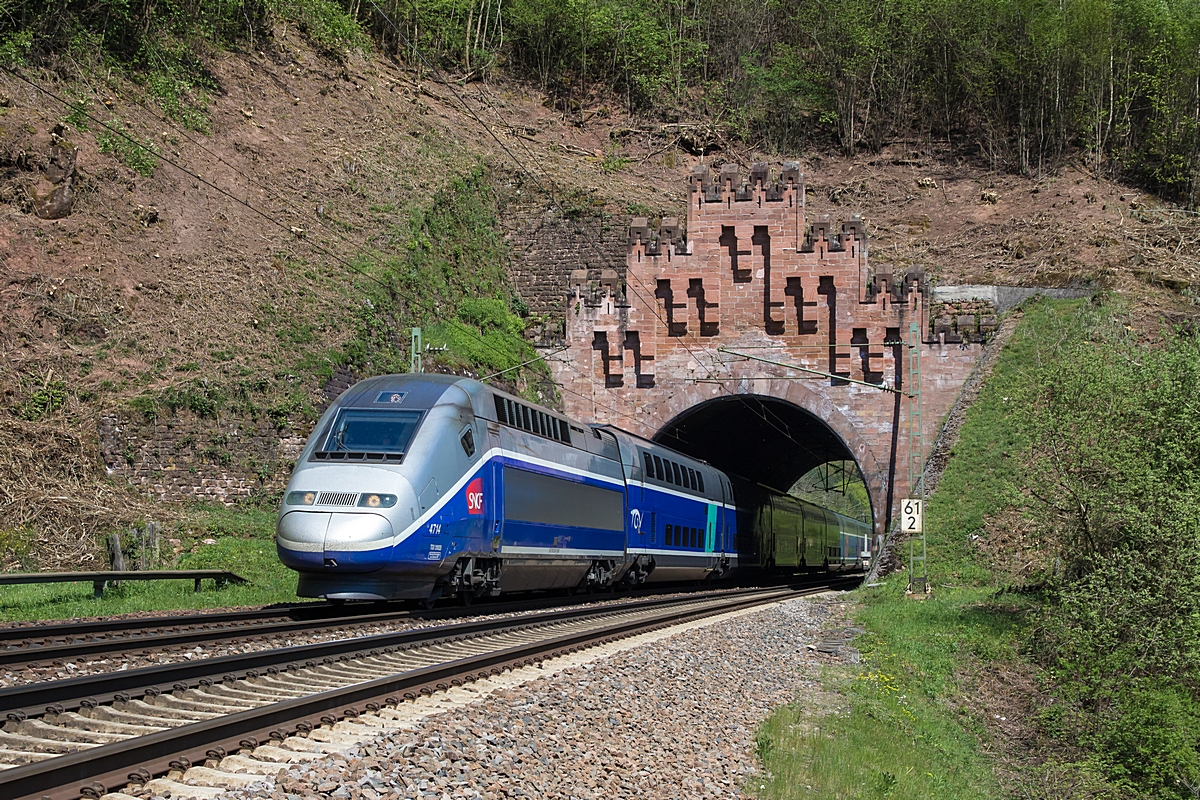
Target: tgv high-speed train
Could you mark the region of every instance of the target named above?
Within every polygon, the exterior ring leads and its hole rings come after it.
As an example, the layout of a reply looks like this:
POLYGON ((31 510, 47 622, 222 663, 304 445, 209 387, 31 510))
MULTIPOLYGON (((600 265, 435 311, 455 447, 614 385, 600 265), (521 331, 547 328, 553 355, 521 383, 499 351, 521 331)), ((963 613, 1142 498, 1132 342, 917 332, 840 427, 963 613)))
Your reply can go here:
POLYGON ((589 588, 648 581, 709 579, 749 568, 854 567, 868 557, 869 527, 863 523, 761 487, 738 483, 710 465, 613 427, 586 425, 470 379, 430 374, 380 376, 354 384, 322 416, 299 458, 283 500, 277 525, 277 549, 283 563, 299 573, 298 595, 333 599, 433 599, 452 593, 466 601, 485 594, 563 588, 589 588))

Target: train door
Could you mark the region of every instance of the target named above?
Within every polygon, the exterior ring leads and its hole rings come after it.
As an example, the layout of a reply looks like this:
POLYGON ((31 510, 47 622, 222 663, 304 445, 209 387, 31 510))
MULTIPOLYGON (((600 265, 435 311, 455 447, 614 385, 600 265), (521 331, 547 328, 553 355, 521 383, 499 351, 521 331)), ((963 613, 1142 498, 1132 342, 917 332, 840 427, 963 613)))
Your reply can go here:
POLYGON ((802 567, 807 567, 808 563, 808 553, 810 516, 809 507, 802 504, 800 511, 798 522, 797 557, 798 565, 802 567))
POLYGON ((484 506, 488 528, 483 547, 484 551, 495 557, 499 557, 504 533, 503 526, 504 515, 503 502, 503 465, 500 455, 502 449, 501 428, 498 423, 487 421, 486 443, 484 447, 484 456, 488 461, 481 470, 487 490, 484 500, 484 506))
POLYGON ((645 546, 642 538, 649 521, 644 518, 644 471, 641 464, 639 451, 628 442, 626 438, 613 436, 609 431, 603 431, 615 441, 619 450, 623 478, 625 485, 624 497, 625 527, 626 535, 622 547, 627 551, 630 546, 645 546))
POLYGON ((729 551, 734 549, 730 540, 730 532, 729 525, 733 512, 730 508, 734 501, 731 488, 722 474, 718 479, 721 489, 722 506, 719 511, 718 542, 716 549, 723 555, 727 555, 729 551))
POLYGON ((473 419, 459 429, 458 436, 460 450, 459 457, 463 459, 461 470, 469 477, 464 490, 466 506, 465 524, 452 524, 447 526, 451 539, 447 556, 457 553, 477 553, 485 547, 490 533, 488 506, 492 492, 489 491, 490 479, 486 442, 487 434, 485 424, 473 419))

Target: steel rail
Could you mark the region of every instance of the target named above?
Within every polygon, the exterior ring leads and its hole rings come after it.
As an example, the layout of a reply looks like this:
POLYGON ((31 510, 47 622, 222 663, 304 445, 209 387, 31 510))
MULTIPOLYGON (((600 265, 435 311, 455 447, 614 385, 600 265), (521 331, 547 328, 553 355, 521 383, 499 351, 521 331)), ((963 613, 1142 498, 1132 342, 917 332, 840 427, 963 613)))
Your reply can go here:
POLYGON ((514 618, 481 620, 273 649, 200 660, 158 665, 123 671, 99 673, 61 680, 0 688, 0 715, 38 716, 49 706, 59 706, 68 711, 77 710, 86 702, 109 703, 121 694, 168 690, 179 687, 194 688, 204 679, 241 678, 251 672, 283 667, 292 663, 318 662, 375 650, 383 652, 436 640, 460 638, 480 633, 539 626, 563 619, 613 614, 681 602, 689 602, 730 595, 729 590, 691 594, 683 598, 652 598, 605 605, 552 610, 514 618))
MULTIPOLYGON (((431 609, 395 609, 380 612, 377 606, 364 604, 359 611, 319 602, 263 609, 168 617, 112 619, 0 628, 0 666, 61 661, 88 656, 113 654, 145 648, 160 649, 192 644, 270 635, 292 631, 384 623, 407 619, 433 620, 467 615, 500 614, 555 607, 570 601, 557 596, 487 602, 469 606, 449 606, 431 609), (128 633, 122 636, 104 636, 114 632, 128 633)), ((643 588, 604 597, 609 598, 652 596, 681 591, 681 587, 670 583, 650 589, 643 588)), ((581 597, 578 602, 589 602, 581 597)))
MULTIPOLYGON (((84 621, 69 621, 50 623, 19 624, 0 627, 0 646, 28 640, 46 641, 103 634, 153 629, 176 629, 188 625, 225 625, 259 621, 273 617, 290 617, 295 619, 299 613, 311 612, 316 619, 324 613, 335 612, 336 607, 323 601, 262 609, 136 618, 108 618, 84 621)), ((343 609, 335 613, 344 613, 343 609)))
MULTIPOLYGON (((706 608, 695 608, 696 598, 673 599, 669 603, 686 608, 666 608, 649 619, 623 620, 591 630, 568 634, 409 671, 174 728, 120 742, 105 744, 0 772, 0 795, 10 799, 45 798, 52 800, 73 800, 83 795, 97 797, 108 791, 167 771, 173 764, 185 765, 241 748, 254 749, 260 738, 284 738, 287 727, 303 733, 315 724, 332 724, 338 718, 328 713, 340 709, 340 716, 357 716, 357 705, 380 702, 391 705, 432 686, 443 689, 459 677, 494 674, 499 668, 533 664, 547 658, 658 628, 780 600, 829 590, 831 585, 803 590, 782 589, 711 598, 706 608)), ((853 581, 842 580, 830 584, 847 584, 853 581)))

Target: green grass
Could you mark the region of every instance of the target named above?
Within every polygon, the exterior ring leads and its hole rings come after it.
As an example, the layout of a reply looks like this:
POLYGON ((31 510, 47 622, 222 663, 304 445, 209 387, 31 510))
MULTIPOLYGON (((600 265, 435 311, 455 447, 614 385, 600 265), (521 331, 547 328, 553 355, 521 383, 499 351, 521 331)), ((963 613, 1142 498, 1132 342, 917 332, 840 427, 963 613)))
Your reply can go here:
POLYGON ((1013 405, 1028 393, 1036 369, 1054 354, 1055 343, 1077 332, 1087 312, 1082 302, 1041 302, 1030 306, 967 417, 938 489, 929 499, 926 521, 933 596, 925 601, 905 598, 907 573, 894 574, 883 586, 859 590, 856 620, 866 631, 855 643, 864 657, 861 665, 831 670, 825 685, 845 708, 838 714, 825 713, 804 698, 773 713, 757 735, 764 773, 751 780, 750 791, 765 798, 988 798, 1004 796, 990 760, 979 747, 986 737, 977 719, 963 709, 964 678, 980 665, 1020 661, 1019 647, 1038 601, 1002 591, 1009 579, 983 557, 978 545, 986 535, 986 520, 1017 500, 1012 494, 1028 447, 1013 422, 1013 405))
POLYGON ((975 722, 954 708, 960 671, 970 657, 991 661, 1016 658, 1016 642, 1022 629, 1023 603, 999 604, 992 589, 945 590, 924 601, 904 599, 904 580, 893 580, 883 587, 862 591, 858 622, 868 630, 855 644, 863 651, 863 663, 855 669, 830 671, 826 689, 838 693, 850 712, 815 716, 804 700, 775 711, 758 733, 759 751, 766 772, 751 787, 760 796, 774 798, 981 798, 1002 796, 988 758, 980 750, 975 722))
POLYGON ((194 592, 191 580, 125 582, 122 586, 107 588, 102 599, 93 599, 92 583, 50 584, 0 587, 0 621, 69 619, 144 611, 166 611, 295 602, 296 574, 279 563, 273 539, 275 510, 263 508, 226 508, 222 506, 198 506, 191 509, 184 530, 162 533, 163 568, 228 570, 249 579, 249 585, 228 585, 218 591, 212 581, 203 581, 201 592, 194 592), (176 560, 167 538, 180 539, 183 550, 176 560), (215 540, 216 544, 202 544, 205 539, 215 540))

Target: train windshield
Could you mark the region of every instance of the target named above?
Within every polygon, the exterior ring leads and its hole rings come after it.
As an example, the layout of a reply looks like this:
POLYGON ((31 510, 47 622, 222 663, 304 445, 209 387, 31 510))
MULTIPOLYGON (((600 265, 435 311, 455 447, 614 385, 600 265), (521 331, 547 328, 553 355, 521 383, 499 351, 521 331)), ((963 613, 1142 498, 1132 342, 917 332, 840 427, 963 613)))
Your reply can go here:
POLYGON ((326 438, 322 449, 327 452, 356 452, 405 453, 421 420, 422 412, 378 409, 361 409, 345 408, 339 413, 326 438))

